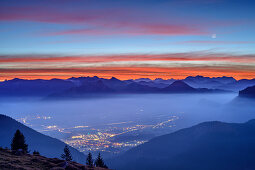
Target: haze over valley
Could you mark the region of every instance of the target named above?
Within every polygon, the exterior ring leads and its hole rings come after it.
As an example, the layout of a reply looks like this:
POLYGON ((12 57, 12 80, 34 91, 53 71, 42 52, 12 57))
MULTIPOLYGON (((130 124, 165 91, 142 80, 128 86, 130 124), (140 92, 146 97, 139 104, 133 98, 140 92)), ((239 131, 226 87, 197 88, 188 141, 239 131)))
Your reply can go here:
MULTIPOLYGON (((101 152, 107 157, 111 157, 143 143, 157 136, 163 135, 187 127, 206 121, 210 121, 214 120, 230 122, 244 122, 249 120, 255 118, 254 114, 255 108, 253 107, 254 99, 249 102, 241 103, 241 107, 236 104, 238 93, 231 91, 215 91, 190 93, 190 91, 185 92, 187 84, 183 86, 178 86, 178 91, 164 94, 147 91, 141 93, 137 89, 131 93, 112 93, 85 91, 87 95, 78 98, 75 96, 52 98, 48 98, 49 95, 30 95, 23 97, 19 94, 13 96, 9 98, 1 98, 1 104, 0 113, 10 116, 30 127, 42 133, 59 139, 82 152, 86 153, 91 152, 96 153, 101 152)), ((30 82, 35 84, 35 80, 26 81, 26 85, 19 85, 25 80, 11 80, 6 83, 14 81, 11 88, 15 88, 15 84, 24 91, 30 82)), ((159 85, 148 79, 146 81, 142 80, 131 80, 139 85, 142 83, 150 83, 150 86, 144 84, 140 86, 150 87, 159 85)), ((176 82, 161 81, 165 83, 165 87, 160 87, 160 90, 176 82)), ((120 84, 126 82, 115 79, 113 83, 116 81, 120 84)), ((103 79, 103 81, 110 83, 112 79, 103 79)), ((92 86, 99 81, 93 80, 92 86)), ((86 79, 91 80, 91 78, 83 78, 86 84, 86 79)), ((200 79, 203 77, 196 77, 200 79)), ((73 80, 79 80, 80 78, 73 80)))

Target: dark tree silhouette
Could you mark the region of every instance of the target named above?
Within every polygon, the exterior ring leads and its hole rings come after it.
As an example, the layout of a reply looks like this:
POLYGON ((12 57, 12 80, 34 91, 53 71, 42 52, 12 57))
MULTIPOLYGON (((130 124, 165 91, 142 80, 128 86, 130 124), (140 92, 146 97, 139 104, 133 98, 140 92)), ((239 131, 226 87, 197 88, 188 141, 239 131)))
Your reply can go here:
POLYGON ((34 150, 33 155, 40 155, 39 151, 34 150))
POLYGON ((18 129, 14 135, 13 140, 12 138, 11 149, 14 151, 18 151, 16 150, 22 149, 23 151, 23 152, 27 153, 28 151, 28 146, 25 142, 25 138, 23 134, 22 134, 18 129))
POLYGON ((67 145, 66 145, 64 149, 64 152, 61 156, 61 158, 67 161, 72 161, 72 157, 69 149, 67 145))
POLYGON ((100 153, 99 152, 97 159, 95 161, 95 166, 97 167, 108 168, 105 164, 102 158, 100 153))
POLYGON ((92 155, 89 151, 88 157, 87 155, 86 165, 90 166, 88 167, 93 167, 93 162, 92 155))

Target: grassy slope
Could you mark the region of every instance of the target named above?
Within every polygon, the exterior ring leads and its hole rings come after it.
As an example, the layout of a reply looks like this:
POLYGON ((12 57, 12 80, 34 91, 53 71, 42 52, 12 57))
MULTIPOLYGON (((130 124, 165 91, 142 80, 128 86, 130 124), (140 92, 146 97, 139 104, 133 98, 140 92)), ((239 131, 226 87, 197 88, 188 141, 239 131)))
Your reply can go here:
MULTIPOLYGON (((45 169, 59 170, 64 169, 63 166, 66 163, 64 162, 66 161, 55 158, 48 158, 38 155, 32 155, 28 154, 20 156, 19 156, 12 154, 10 150, 0 148, 0 169, 3 170, 11 169, 14 170, 38 170, 45 169)), ((87 166, 74 162, 69 162, 67 168, 66 166, 66 170, 77 170, 75 169, 84 170, 105 170, 107 169, 95 167, 96 168, 88 168, 87 166)))

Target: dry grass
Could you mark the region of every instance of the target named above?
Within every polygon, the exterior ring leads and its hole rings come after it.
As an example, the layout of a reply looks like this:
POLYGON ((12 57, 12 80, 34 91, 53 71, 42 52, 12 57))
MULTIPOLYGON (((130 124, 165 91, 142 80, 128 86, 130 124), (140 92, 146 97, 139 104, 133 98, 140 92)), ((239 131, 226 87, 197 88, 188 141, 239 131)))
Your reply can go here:
POLYGON ((74 162, 68 162, 68 166, 65 168, 63 168, 65 163, 65 161, 57 158, 48 158, 38 155, 33 155, 27 154, 20 156, 18 156, 14 154, 9 150, 0 148, 0 169, 3 170, 54 170, 62 170, 66 169, 67 170, 107 170, 103 168, 90 168, 84 165, 74 162))

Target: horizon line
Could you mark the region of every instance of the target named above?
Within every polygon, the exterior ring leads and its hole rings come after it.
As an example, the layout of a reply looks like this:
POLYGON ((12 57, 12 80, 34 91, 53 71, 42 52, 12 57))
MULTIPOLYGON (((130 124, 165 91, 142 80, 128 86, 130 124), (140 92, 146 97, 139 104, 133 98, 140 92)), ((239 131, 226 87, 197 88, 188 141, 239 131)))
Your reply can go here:
POLYGON ((236 81, 243 80, 251 80, 255 79, 255 77, 253 78, 236 79, 235 77, 229 76, 204 76, 200 75, 192 76, 187 76, 184 78, 176 78, 178 79, 172 78, 163 78, 159 77, 157 78, 153 78, 145 77, 137 78, 131 79, 133 78, 127 79, 121 79, 114 76, 98 76, 94 75, 96 76, 69 76, 65 78, 59 78, 55 77, 47 78, 21 78, 17 77, 8 79, 0 79, 0 82, 9 81, 16 79, 25 80, 52 80, 56 79, 63 80, 67 80, 73 78, 91 78, 96 77, 100 79, 110 79, 115 78, 122 81, 131 80, 145 79, 149 79, 153 81, 154 80, 158 79, 167 80, 172 80, 170 79, 177 80, 184 80, 189 77, 201 77, 213 79, 214 78, 232 78, 236 80, 236 81))

